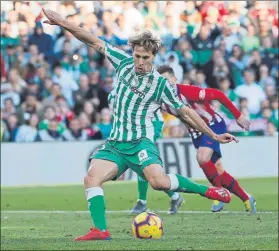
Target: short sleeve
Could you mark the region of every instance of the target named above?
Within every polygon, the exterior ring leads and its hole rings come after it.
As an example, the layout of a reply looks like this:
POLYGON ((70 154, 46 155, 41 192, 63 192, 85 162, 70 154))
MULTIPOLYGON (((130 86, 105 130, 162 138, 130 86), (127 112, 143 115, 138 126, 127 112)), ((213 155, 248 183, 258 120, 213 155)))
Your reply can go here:
POLYGON ((166 81, 165 85, 161 98, 161 103, 165 103, 165 104, 174 109, 177 110, 181 109, 183 107, 183 103, 179 98, 176 91, 169 82, 166 81))
POLYGON ((118 68, 120 64, 124 59, 131 58, 131 55, 128 54, 122 50, 117 48, 113 46, 108 43, 105 43, 105 55, 112 64, 115 69, 117 69, 118 68))

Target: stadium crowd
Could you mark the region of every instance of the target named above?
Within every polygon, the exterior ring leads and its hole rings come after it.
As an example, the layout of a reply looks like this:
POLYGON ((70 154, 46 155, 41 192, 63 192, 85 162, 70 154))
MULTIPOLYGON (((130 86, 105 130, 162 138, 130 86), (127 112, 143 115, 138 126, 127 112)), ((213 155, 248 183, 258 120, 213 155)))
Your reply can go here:
MULTIPOLYGON (((278 7, 276 2, 268 1, 175 1, 103 1, 37 1, 23 2, 19 1, 1 3, 1 139, 6 142, 59 141, 106 139, 109 135, 112 125, 110 111, 108 107, 108 95, 115 85, 115 74, 109 61, 93 49, 86 46, 75 38, 68 32, 57 27, 43 24, 45 18, 41 10, 42 6, 55 10, 71 21, 92 32, 113 45, 131 53, 127 41, 128 37, 146 29, 150 30, 162 39, 162 46, 154 62, 156 66, 167 64, 173 67, 179 83, 215 88, 222 90, 251 121, 251 132, 244 132, 238 127, 231 114, 218 102, 213 103, 216 110, 225 118, 229 130, 238 135, 268 135, 273 136, 278 134, 278 7)), ((177 119, 164 113, 165 127, 162 137, 183 137, 189 134, 177 119)))

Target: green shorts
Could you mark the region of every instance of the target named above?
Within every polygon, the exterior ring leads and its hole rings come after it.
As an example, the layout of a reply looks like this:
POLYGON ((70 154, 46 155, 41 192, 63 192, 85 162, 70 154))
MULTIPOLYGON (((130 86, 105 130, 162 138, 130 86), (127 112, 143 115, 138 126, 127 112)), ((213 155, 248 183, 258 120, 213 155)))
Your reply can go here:
POLYGON ((108 141, 93 153, 89 160, 96 159, 101 159, 111 161, 117 164, 118 168, 118 172, 117 176, 112 179, 115 180, 121 176, 129 167, 135 172, 141 177, 145 179, 143 172, 143 169, 147 166, 151 164, 158 164, 163 166, 162 161, 160 157, 159 152, 155 144, 150 140, 146 138, 142 138, 132 142, 126 142, 108 141))

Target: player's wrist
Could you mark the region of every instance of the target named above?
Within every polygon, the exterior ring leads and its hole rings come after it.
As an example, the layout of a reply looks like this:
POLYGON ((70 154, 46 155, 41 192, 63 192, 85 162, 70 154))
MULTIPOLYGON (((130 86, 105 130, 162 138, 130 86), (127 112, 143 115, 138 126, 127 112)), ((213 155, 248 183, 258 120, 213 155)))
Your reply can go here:
POLYGON ((218 141, 219 137, 219 135, 215 134, 213 134, 212 138, 217 141, 218 141))

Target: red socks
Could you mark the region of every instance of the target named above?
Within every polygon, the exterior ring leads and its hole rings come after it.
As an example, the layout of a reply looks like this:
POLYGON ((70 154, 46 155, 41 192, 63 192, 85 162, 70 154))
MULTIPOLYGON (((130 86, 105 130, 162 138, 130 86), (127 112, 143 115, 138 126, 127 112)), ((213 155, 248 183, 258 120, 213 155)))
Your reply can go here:
POLYGON ((222 184, 223 187, 226 188, 231 192, 241 199, 244 202, 248 200, 249 198, 248 194, 241 188, 237 180, 233 178, 230 174, 225 171, 219 176, 221 176, 222 184))
POLYGON ((203 170, 203 171, 207 178, 211 183, 213 186, 218 187, 222 187, 221 178, 221 176, 219 175, 216 167, 212 161, 208 161, 210 162, 205 163, 200 166, 203 170))
POLYGON ((241 199, 243 202, 248 200, 249 198, 248 194, 241 188, 237 180, 233 178, 230 174, 225 171, 220 175, 218 173, 217 169, 215 165, 212 161, 202 164, 201 167, 208 180, 210 181, 213 186, 218 187, 223 187, 227 189, 241 199))

